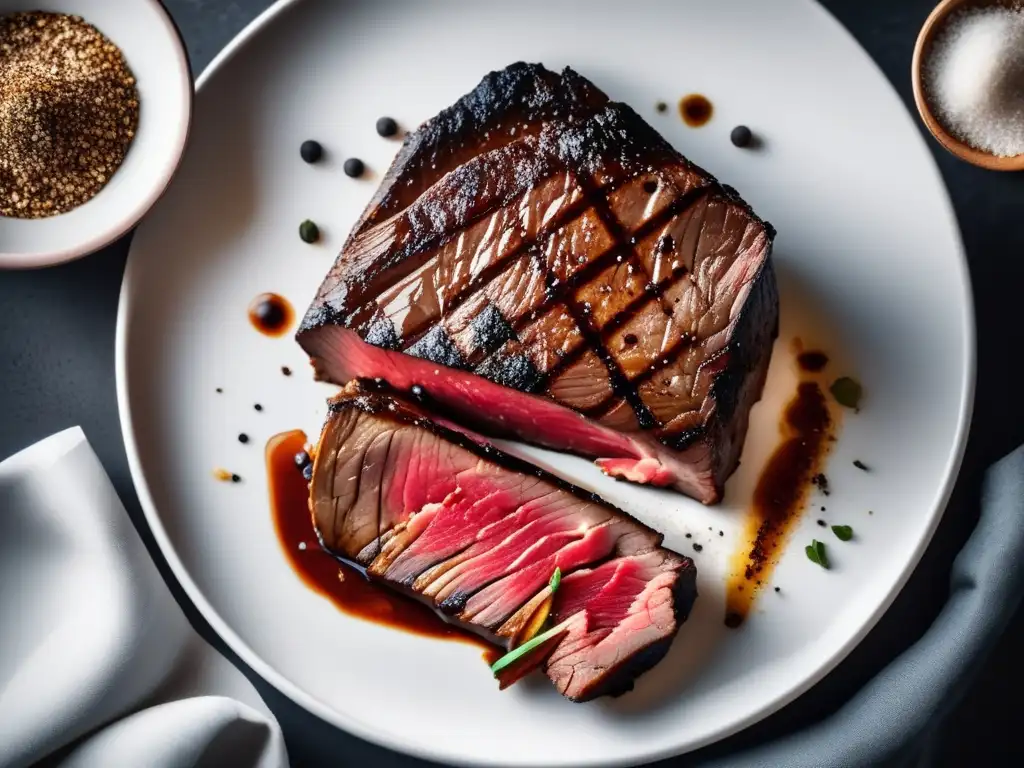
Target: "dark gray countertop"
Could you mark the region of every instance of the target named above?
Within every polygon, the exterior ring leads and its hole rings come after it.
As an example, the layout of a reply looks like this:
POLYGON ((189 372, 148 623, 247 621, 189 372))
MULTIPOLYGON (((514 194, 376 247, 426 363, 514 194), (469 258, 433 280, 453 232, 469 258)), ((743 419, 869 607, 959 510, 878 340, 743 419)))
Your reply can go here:
MULTIPOLYGON (((949 188, 958 215, 969 258, 977 311, 979 369, 975 416, 965 462, 951 505, 922 564, 885 617, 848 659, 813 690, 772 717, 708 751, 716 751, 792 730, 835 710, 888 660, 923 634, 947 597, 949 564, 977 520, 974 503, 984 467, 1024 441, 1024 398, 1020 397, 1016 355, 1024 346, 1024 325, 1015 313, 1024 274, 1024 229, 1017 218, 1024 209, 1024 176, 981 171, 954 160, 929 139, 949 188)), ((82 425, 187 614, 199 631, 237 663, 178 589, 145 528, 129 474, 118 424, 114 379, 114 329, 119 288, 128 244, 127 238, 88 259, 48 270, 0 275, 0 458, 67 425, 82 425)), ((1024 764, 1024 743, 1013 731, 1021 719, 1016 694, 1024 685, 1024 666, 1016 649, 1024 645, 1024 617, 1019 615, 950 723, 939 761, 943 766, 1024 764)), ((824 4, 849 28, 884 70, 912 111, 909 63, 917 30, 937 0, 824 0, 824 4)), ((294 766, 345 765, 413 766, 426 764, 390 753, 334 729, 306 713, 239 665, 254 682, 282 724, 294 766)), ((270 2, 266 0, 165 0, 186 41, 197 73, 235 33, 270 2)), ((683 757, 665 764, 688 764, 683 757)))

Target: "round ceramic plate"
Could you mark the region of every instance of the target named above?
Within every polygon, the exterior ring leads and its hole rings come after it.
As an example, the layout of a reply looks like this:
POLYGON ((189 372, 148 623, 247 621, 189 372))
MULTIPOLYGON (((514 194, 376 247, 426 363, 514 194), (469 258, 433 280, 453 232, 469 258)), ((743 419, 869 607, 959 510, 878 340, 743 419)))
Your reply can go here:
POLYGON ((914 122, 884 77, 849 35, 821 8, 808 0, 650 3, 479 0, 447 3, 306 0, 274 6, 231 45, 200 79, 192 146, 172 187, 135 237, 123 287, 118 329, 117 375, 122 424, 133 474, 153 532, 190 597, 241 658, 293 699, 331 723, 388 747, 448 762, 497 765, 606 765, 638 762, 690 750, 742 728, 794 699, 839 662, 876 622, 912 571, 938 522, 959 465, 972 403, 973 325, 968 279, 956 222, 939 174, 914 122), (245 308, 262 291, 278 291, 303 311, 399 145, 375 135, 374 121, 385 114, 412 128, 471 89, 483 74, 518 59, 576 68, 615 98, 631 104, 685 154, 733 185, 779 230, 775 255, 782 296, 782 326, 764 398, 755 408, 740 470, 727 485, 727 503, 710 509, 677 495, 607 481, 586 461, 538 451, 532 455, 666 532, 666 544, 696 558, 701 597, 666 658, 625 697, 577 706, 540 683, 500 692, 472 646, 422 638, 349 617, 300 583, 280 550, 269 513, 261 443, 278 430, 319 428, 330 387, 313 383, 303 353, 290 338, 269 339, 251 329, 245 308), (758 472, 777 441, 779 412, 795 388, 790 342, 798 336, 831 352, 835 373, 852 373, 866 385, 864 408, 848 416, 829 461, 828 521, 852 525, 857 537, 847 545, 829 538, 834 568, 827 572, 804 557, 804 544, 828 534, 809 513, 794 532, 769 589, 741 630, 723 627, 724 579, 758 472), (658 114, 653 105, 696 91, 716 105, 710 124, 687 129, 674 110, 658 114), (738 122, 752 126, 765 142, 756 152, 735 149, 727 136, 738 122), (311 167, 299 160, 298 144, 313 136, 327 148, 325 162, 311 167), (320 223, 324 240, 314 247, 300 242, 297 225, 307 217, 320 223), (350 155, 365 159, 370 173, 357 181, 343 175, 340 163, 350 155), (219 483, 210 476, 216 465, 238 472, 243 483, 219 483), (853 467, 854 458, 871 465, 868 474, 853 467))

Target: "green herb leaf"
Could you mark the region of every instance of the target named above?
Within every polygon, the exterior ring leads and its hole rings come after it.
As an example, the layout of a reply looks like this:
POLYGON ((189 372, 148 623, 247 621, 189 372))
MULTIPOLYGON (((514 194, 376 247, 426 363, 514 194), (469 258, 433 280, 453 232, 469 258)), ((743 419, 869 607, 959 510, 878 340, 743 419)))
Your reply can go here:
POLYGON ((851 526, 847 525, 833 525, 831 528, 836 537, 845 542, 850 541, 853 537, 853 530, 851 526))
POLYGON ((843 377, 834 381, 830 387, 830 391, 837 402, 844 406, 855 410, 859 409, 859 404, 863 394, 863 389, 859 382, 852 378, 848 377, 843 377))
POLYGON ((552 594, 556 592, 560 584, 561 580, 561 572, 559 567, 556 567, 550 579, 549 584, 552 594))
POLYGON ((812 543, 805 548, 806 555, 811 561, 828 570, 829 564, 825 544, 817 540, 812 540, 812 543))
POLYGON ((518 660, 525 656, 554 636, 565 631, 565 627, 560 625, 537 635, 525 643, 512 650, 500 658, 491 666, 491 670, 494 675, 498 675, 502 671, 518 660))

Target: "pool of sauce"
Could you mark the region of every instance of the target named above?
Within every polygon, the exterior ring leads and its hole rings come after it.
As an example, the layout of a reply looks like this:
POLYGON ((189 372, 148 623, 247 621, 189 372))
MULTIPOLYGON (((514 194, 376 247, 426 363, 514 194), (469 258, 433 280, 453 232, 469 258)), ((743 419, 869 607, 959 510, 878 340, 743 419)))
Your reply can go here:
POLYGON ((266 453, 271 510, 279 541, 287 559, 296 573, 308 587, 330 600, 335 606, 347 614, 369 621, 424 636, 472 643, 486 650, 485 659, 496 650, 478 637, 447 623, 428 607, 369 581, 358 571, 341 563, 321 548, 315 533, 308 505, 308 487, 294 461, 295 455, 302 451, 307 439, 305 433, 295 430, 274 436, 267 442, 266 453))
POLYGON ((259 331, 265 335, 275 337, 282 336, 292 324, 294 317, 294 310, 286 298, 274 293, 264 293, 256 297, 250 304, 248 310, 248 316, 251 324, 259 331))
POLYGON ((733 558, 726 590, 726 626, 737 627, 743 623, 763 586, 768 580, 790 532, 806 506, 815 476, 819 474, 834 438, 838 415, 827 400, 822 381, 808 373, 821 371, 827 363, 827 356, 820 352, 803 353, 797 358, 801 374, 796 393, 786 406, 780 421, 781 441, 768 460, 759 477, 749 511, 742 547, 733 558))
POLYGON ((679 103, 679 112, 684 122, 691 127, 699 127, 704 125, 709 122, 713 114, 713 106, 710 100, 704 96, 699 94, 691 94, 682 98, 679 103))

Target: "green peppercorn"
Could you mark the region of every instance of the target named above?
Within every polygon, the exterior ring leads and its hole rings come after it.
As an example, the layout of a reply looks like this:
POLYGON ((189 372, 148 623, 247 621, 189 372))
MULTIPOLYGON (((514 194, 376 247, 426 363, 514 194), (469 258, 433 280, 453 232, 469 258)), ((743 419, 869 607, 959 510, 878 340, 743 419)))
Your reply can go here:
POLYGON ((303 241, 311 244, 316 242, 319 240, 320 234, 318 226, 312 220, 305 220, 300 224, 299 231, 300 236, 303 241))

